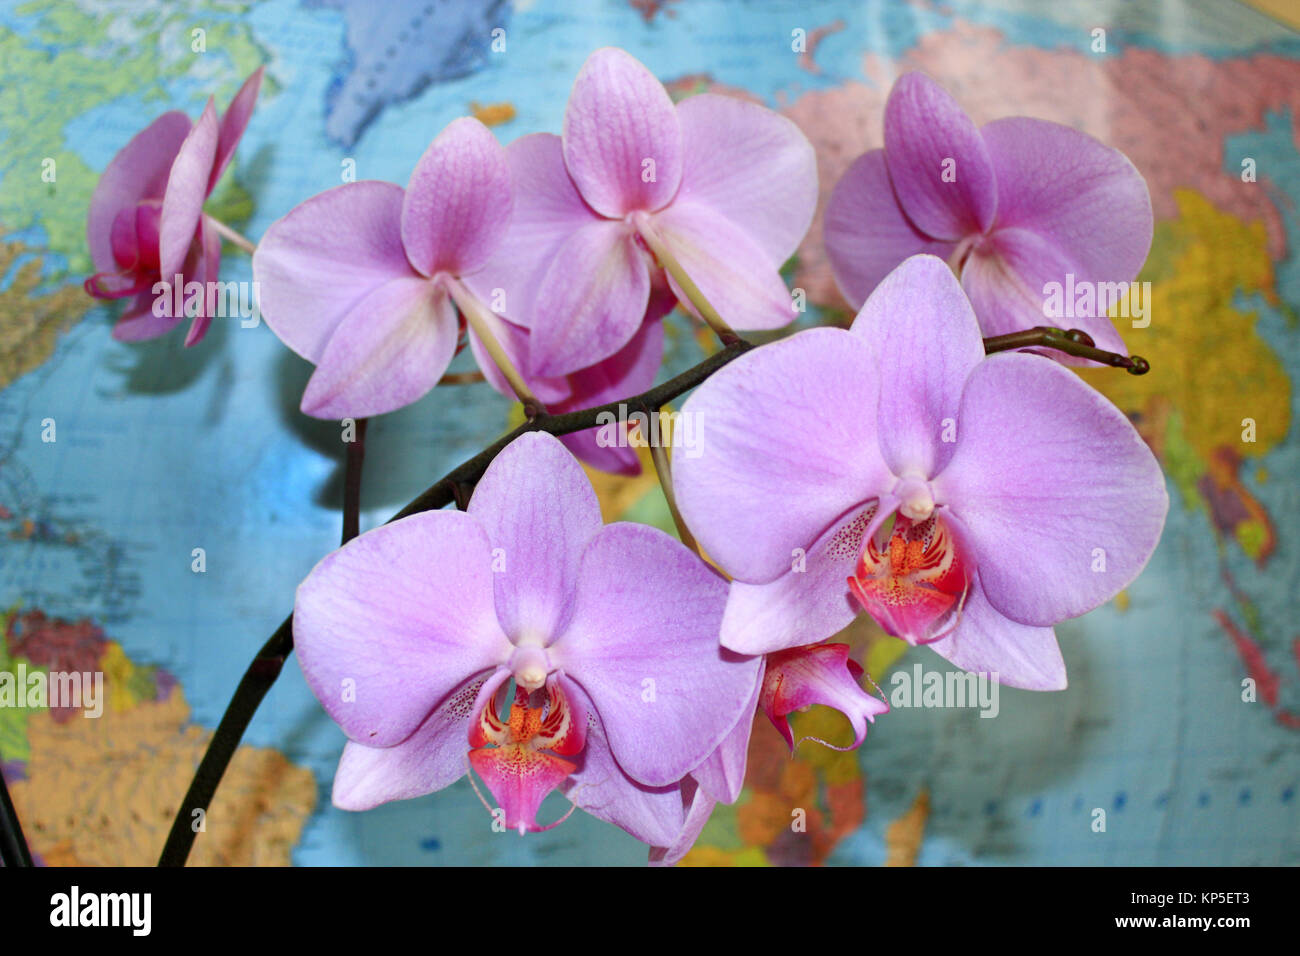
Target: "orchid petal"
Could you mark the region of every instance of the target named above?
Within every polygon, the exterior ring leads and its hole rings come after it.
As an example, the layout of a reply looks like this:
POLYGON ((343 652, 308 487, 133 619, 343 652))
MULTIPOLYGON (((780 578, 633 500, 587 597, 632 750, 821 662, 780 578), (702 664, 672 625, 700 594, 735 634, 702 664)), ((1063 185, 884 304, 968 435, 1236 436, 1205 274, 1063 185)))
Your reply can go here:
POLYGON ((516 642, 527 638, 546 645, 554 641, 567 619, 583 550, 602 528, 600 508, 594 489, 582 469, 557 438, 542 432, 533 432, 516 438, 493 460, 471 496, 468 512, 479 521, 500 558, 493 576, 498 617, 506 634, 516 642))
POLYGON ((252 258, 253 276, 258 285, 260 313, 277 336, 297 354, 318 364, 335 329, 359 302, 392 279, 416 276, 408 262, 399 236, 403 190, 394 184, 364 181, 336 187, 305 201, 269 227, 252 258))
POLYGON ((865 342, 841 329, 811 329, 744 355, 718 371, 687 400, 681 412, 697 423, 699 455, 676 456, 673 464, 678 506, 702 545, 734 578, 754 584, 771 581, 790 569, 795 548, 808 548, 833 521, 855 505, 878 495, 892 480, 879 454, 876 423, 880 378, 875 358, 865 342))
POLYGON ((642 323, 649 297, 650 282, 647 265, 628 226, 621 222, 598 221, 579 229, 563 244, 539 286, 538 307, 532 321, 532 374, 545 377, 557 376, 585 368, 616 353, 630 341, 642 323))
POLYGON ((190 347, 201 341, 215 316, 208 306, 208 290, 213 287, 209 285, 218 281, 221 257, 221 236, 215 229, 210 227, 206 217, 201 217, 199 225, 199 254, 201 258, 201 271, 197 278, 204 289, 198 310, 192 321, 184 342, 184 347, 190 347))
POLYGON ((755 659, 738 659, 718 648, 717 635, 726 598, 726 584, 694 554, 660 530, 643 525, 620 523, 606 526, 591 542, 583 554, 573 611, 567 630, 549 651, 552 662, 579 683, 597 710, 619 764, 630 777, 651 787, 671 785, 703 762, 729 732, 751 694, 759 662, 755 659))
MULTIPOLYGON (((529 368, 530 336, 527 330, 489 309, 481 308, 480 312, 489 333, 501 347, 516 370, 529 368)), ((517 400, 514 390, 483 343, 474 326, 470 325, 466 331, 472 353, 486 381, 499 393, 512 400, 517 400)), ((536 397, 553 411, 572 394, 572 388, 566 377, 545 378, 529 376, 527 382, 536 397)))
POLYGON ((547 270, 566 240, 582 227, 602 220, 583 200, 564 166, 560 136, 538 132, 519 138, 504 149, 514 187, 514 207, 507 232, 486 266, 462 280, 483 301, 493 302, 500 296, 500 312, 526 329, 533 326, 538 307, 538 290, 547 270))
MULTIPOLYGON (((182 319, 184 315, 172 315, 168 309, 161 315, 154 313, 155 306, 160 297, 151 290, 138 293, 115 323, 111 333, 113 339, 123 342, 138 342, 158 337, 172 330, 182 319)), ((162 294, 170 297, 170 289, 162 294)))
POLYGON ((665 88, 645 66, 621 49, 606 47, 592 53, 580 70, 569 99, 563 123, 563 153, 567 169, 586 202, 601 215, 617 219, 634 210, 655 211, 671 201, 681 181, 683 160, 683 136, 676 110, 665 88))
POLYGON ((821 534, 804 555, 796 556, 787 572, 769 583, 753 584, 733 580, 720 632, 721 645, 742 654, 762 654, 819 642, 848 626, 861 610, 852 597, 845 582, 853 572, 866 540, 892 512, 892 501, 886 499, 883 510, 877 502, 856 505, 821 534))
POLYGON ((496 619, 489 539, 478 522, 466 513, 437 511, 413 515, 366 532, 323 559, 298 588, 294 614, 294 640, 305 679, 325 709, 351 739, 369 746, 389 747, 408 739, 436 706, 474 675, 504 663, 512 650, 496 619))
POLYGON ((383 284, 359 302, 335 329, 305 390, 300 408, 313 417, 332 419, 368 417, 389 412, 418 400, 436 385, 454 355, 459 333, 454 309, 445 290, 419 278, 401 278, 383 284))
POLYGON ((767 716, 785 740, 793 753, 797 745, 787 719, 790 713, 803 710, 814 704, 828 706, 840 711, 848 720, 854 731, 854 740, 851 746, 843 748, 819 741, 832 749, 855 749, 865 740, 868 722, 874 722, 875 716, 889 712, 888 704, 863 690, 857 682, 864 670, 849 657, 850 646, 843 644, 819 644, 780 651, 768 656, 760 701, 767 716))
POLYGON ((749 237, 772 264, 779 266, 795 252, 811 224, 819 196, 815 150, 801 130, 791 120, 757 104, 729 96, 704 93, 687 98, 677 106, 685 150, 681 186, 674 201, 706 206, 727 219, 749 237))
POLYGON ((908 217, 917 228, 934 239, 955 240, 970 234, 986 232, 993 223, 998 207, 998 183, 988 149, 976 126, 944 89, 923 73, 911 72, 897 79, 886 102, 884 121, 885 157, 894 191, 908 217))
POLYGON ((407 739, 391 747, 374 747, 351 741, 346 744, 334 777, 332 803, 341 809, 356 811, 367 810, 387 802, 414 798, 442 789, 464 776, 468 765, 467 731, 470 720, 510 676, 508 669, 499 668, 494 672, 473 676, 440 703, 407 739))
POLYGON ((937 497, 961 523, 990 604, 1014 621, 1043 628, 1093 609, 1122 590, 1139 574, 1158 542, 1169 504, 1165 483, 1156 459, 1123 413, 1061 365, 1032 354, 1012 353, 990 356, 968 377, 959 415, 959 441, 949 465, 932 484, 937 497))
POLYGON ((755 713, 763 685, 764 664, 759 667, 749 701, 741 711, 734 727, 703 763, 692 771, 691 775, 705 793, 718 802, 731 803, 738 799, 744 785, 748 751, 755 713))
POLYGON ((1038 691, 1063 690, 1067 685, 1066 669, 1053 628, 1035 627, 1015 622, 1001 613, 989 603, 977 574, 965 599, 958 624, 948 636, 928 644, 930 648, 963 670, 989 675, 1003 685, 1038 691))
POLYGON ((943 261, 932 256, 920 255, 909 258, 891 272, 871 294, 850 329, 873 346, 879 359, 882 382, 878 413, 878 431, 881 453, 894 475, 913 472, 929 478, 946 465, 956 444, 951 437, 944 441, 946 429, 955 425, 964 381, 985 355, 978 321, 955 276, 943 261))
POLYGON ((179 273, 198 229, 217 146, 219 128, 214 105, 210 99, 201 116, 184 140, 171 167, 163 199, 160 228, 159 252, 160 272, 165 281, 171 282, 175 274, 179 273))
POLYGON ((192 127, 190 119, 182 112, 170 111, 160 116, 132 138, 128 144, 114 156, 99 178, 90 201, 87 222, 87 241, 96 271, 115 272, 118 266, 113 257, 111 237, 112 227, 119 214, 146 199, 161 199, 167 187, 167 178, 174 160, 192 127))
POLYGON ((506 828, 521 833, 536 832, 545 828, 537 823, 536 816, 543 800, 575 771, 576 764, 554 755, 517 744, 509 744, 499 747, 476 749, 469 753, 469 761, 500 804, 504 818, 503 823, 506 828))
POLYGON ((687 855, 700 835, 718 801, 709 795, 704 788, 690 777, 682 782, 682 797, 686 806, 686 814, 681 830, 667 846, 652 846, 648 861, 651 866, 674 866, 687 855))
MULTIPOLYGON (((655 215, 652 227, 706 299, 723 318, 741 329, 772 329, 786 326, 799 316, 791 295, 779 273, 780 261, 772 259, 739 227, 699 202, 675 201, 670 207, 655 215)), ((698 318, 698 311, 670 272, 667 280, 682 306, 698 318)))
POLYGON ((207 195, 212 192, 231 159, 246 128, 256 103, 265 68, 260 66, 241 86, 220 121, 218 139, 213 167, 206 188, 207 195))
POLYGON ((466 117, 453 121, 438 135, 417 163, 405 194, 401 215, 401 238, 411 265, 427 277, 441 271, 456 275, 481 269, 499 245, 509 224, 513 199, 510 172, 504 151, 492 133, 477 119, 466 117))
POLYGON ((823 226, 826 251, 837 286, 853 308, 859 309, 883 278, 908 256, 925 253, 947 260, 956 248, 955 243, 935 240, 918 230, 904 214, 890 181, 883 150, 877 149, 862 155, 848 169, 832 191, 827 207, 823 226))

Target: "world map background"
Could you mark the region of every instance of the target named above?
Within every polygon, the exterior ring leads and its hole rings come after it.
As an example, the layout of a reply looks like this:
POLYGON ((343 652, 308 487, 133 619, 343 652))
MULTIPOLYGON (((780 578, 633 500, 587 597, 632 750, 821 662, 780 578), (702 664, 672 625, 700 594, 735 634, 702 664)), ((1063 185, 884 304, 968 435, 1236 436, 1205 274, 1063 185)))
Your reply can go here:
MULTIPOLYGON (((823 198, 854 156, 881 143, 881 107, 893 76, 920 67, 944 84, 979 122, 1020 113, 1076 125, 1125 151, 1148 179, 1158 224, 1144 279, 1153 283, 1152 325, 1124 335, 1154 367, 1143 379, 1101 371, 1086 376, 1129 413, 1166 468, 1173 503, 1163 541, 1145 574, 1113 603, 1058 628, 1071 686, 1059 694, 1003 690, 996 720, 971 709, 898 708, 877 722, 857 755, 803 745, 794 761, 761 716, 756 724, 746 790, 735 807, 719 807, 687 864, 1293 864, 1300 860, 1300 627, 1295 373, 1299 370, 1300 38, 1286 26, 1235 2, 819 2, 409 2, 40 2, 0 1, 0 35, 0 669, 103 670, 110 697, 103 716, 0 707, 0 763, 36 853, 45 864, 152 863, 201 751, 253 653, 289 609, 296 584, 338 541, 342 448, 338 424, 307 419, 296 408, 310 369, 262 327, 219 319, 201 346, 185 351, 178 335, 135 346, 109 338, 114 309, 86 298, 85 209, 99 172, 138 128, 169 107, 197 115, 209 93, 223 106, 251 69, 266 62, 268 81, 235 161, 209 209, 254 238, 298 202, 337 183, 348 159, 359 177, 402 182, 434 134, 455 117, 476 112, 507 142, 530 131, 558 131, 571 80, 591 49, 616 43, 643 60, 679 97, 705 88, 755 98, 797 121, 818 148, 823 198), (507 52, 489 54, 485 38, 495 25, 506 29, 507 52), (807 833, 790 829, 792 807, 808 811, 807 833), (807 31, 808 52, 791 52, 793 29, 807 31), (191 51, 193 28, 205 29, 206 52, 191 51), (193 548, 205 549, 206 571, 191 570, 193 548), (57 441, 41 441, 45 420, 57 423, 57 441), (1106 29, 1106 51, 1092 50, 1096 27, 1106 29)), ((468 784, 357 815, 331 808, 328 793, 344 737, 313 699, 292 659, 251 726, 196 844, 193 862, 329 864, 642 863, 644 846, 582 813, 542 835, 497 834, 468 784)), ((370 425, 362 527, 377 524, 507 427, 511 405, 482 385, 447 387, 370 425)), ((845 637, 885 691, 896 669, 948 670, 938 657, 856 624, 845 637)), ((825 264, 818 220, 788 273, 814 306, 804 323, 848 319, 825 264)), ((629 480, 596 476, 606 515, 672 526, 651 474, 629 480)), ((709 346, 678 313, 670 318, 665 377, 698 361, 709 346)), ((797 718, 799 734, 843 735, 838 716, 816 710, 797 718)), ((228 248, 221 278, 250 280, 248 258, 228 248)))

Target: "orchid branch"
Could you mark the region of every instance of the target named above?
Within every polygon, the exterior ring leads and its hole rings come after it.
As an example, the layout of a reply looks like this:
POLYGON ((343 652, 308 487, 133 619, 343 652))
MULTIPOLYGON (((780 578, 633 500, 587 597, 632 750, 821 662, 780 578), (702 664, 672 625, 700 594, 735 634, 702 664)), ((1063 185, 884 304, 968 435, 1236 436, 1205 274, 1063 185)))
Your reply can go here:
POLYGON ((12 802, 2 774, 0 774, 0 860, 6 868, 13 867, 32 867, 33 861, 16 810, 12 802))
MULTIPOLYGON (((702 383, 720 369, 756 346, 738 337, 726 347, 685 372, 637 396, 592 408, 563 414, 541 413, 509 432, 433 484, 392 517, 389 522, 456 503, 463 507, 471 490, 497 455, 514 440, 527 432, 544 431, 557 436, 598 427, 603 415, 615 414, 631 406, 657 410, 702 383)), ((286 617, 249 665, 212 738, 176 816, 159 861, 160 866, 184 866, 197 832, 191 825, 195 810, 207 808, 247 727, 293 648, 293 615, 286 617)), ((1050 348, 1142 374, 1150 368, 1144 358, 1119 356, 1096 348, 1084 332, 1044 327, 985 340, 986 353, 1026 347, 1050 348)))

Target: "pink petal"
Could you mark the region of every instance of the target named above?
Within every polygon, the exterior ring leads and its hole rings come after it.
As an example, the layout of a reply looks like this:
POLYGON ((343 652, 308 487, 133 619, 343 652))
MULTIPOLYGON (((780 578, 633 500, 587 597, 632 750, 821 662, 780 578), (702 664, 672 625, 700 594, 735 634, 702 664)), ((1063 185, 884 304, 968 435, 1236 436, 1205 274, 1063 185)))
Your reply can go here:
POLYGON ((1032 354, 1012 353, 990 356, 970 375, 962 398, 957 447, 946 470, 933 483, 936 500, 949 506, 962 525, 987 597, 994 608, 1019 622, 1044 628, 1092 609, 1113 597, 1137 577, 1158 542, 1169 503, 1163 476, 1154 456, 1122 412, 1059 364, 1032 354))
POLYGON ((445 290, 421 278, 401 278, 382 284, 357 304, 335 329, 305 390, 301 406, 303 412, 314 417, 332 419, 368 417, 389 412, 418 400, 436 385, 454 355, 459 334, 455 311, 445 290))
POLYGON ((538 132, 512 142, 505 150, 514 186, 514 208, 506 234, 487 264, 479 271, 464 277, 464 282, 482 301, 490 303, 500 297, 500 313, 525 328, 532 328, 537 312, 537 292, 543 277, 565 241, 583 226, 602 221, 584 202, 569 176, 563 160, 560 136, 538 132))
POLYGON ((665 845, 673 841, 682 830, 685 820, 685 810, 680 786, 649 787, 629 777, 620 766, 612 753, 606 731, 590 702, 573 681, 561 678, 566 693, 585 703, 590 714, 586 748, 573 759, 579 766, 559 788, 574 804, 593 816, 620 827, 642 842, 653 845, 665 845))
POLYGON ((148 340, 165 334, 175 328, 184 316, 172 316, 169 309, 164 315, 155 315, 154 308, 160 297, 151 290, 139 293, 119 318, 112 330, 112 338, 124 342, 135 342, 148 340))
POLYGON ((630 229, 625 223, 599 221, 580 228, 562 245, 541 283, 538 292, 539 308, 532 321, 532 374, 544 377, 558 376, 590 366, 620 351, 632 338, 641 325, 648 304, 650 283, 647 266, 630 229))
POLYGON ((559 635, 568 618, 583 550, 602 528, 600 507, 594 489, 582 469, 556 438, 541 431, 518 437, 495 458, 473 492, 468 511, 479 521, 496 553, 494 583, 498 616, 507 635, 517 641, 527 638, 549 644, 559 635))
POLYGON ((211 193, 230 161, 246 128, 255 106, 265 68, 260 66, 241 86, 221 120, 214 163, 207 185, 207 194, 211 193))
POLYGON ((771 263, 779 266, 795 252, 812 222, 818 199, 817 158, 810 142, 792 121, 760 105, 732 97, 705 93, 688 97, 677 106, 685 150, 681 185, 673 204, 687 202, 707 206, 733 223, 755 243, 771 263))
POLYGON ((207 197, 207 184, 213 168, 220 128, 213 103, 210 99, 201 116, 184 140, 171 167, 163 200, 160 229, 159 253, 160 273, 169 283, 180 270, 198 229, 203 204, 207 197))
POLYGON ((966 598, 959 623, 950 635, 927 646, 955 665, 967 671, 990 675, 1003 685, 1038 691, 1063 690, 1067 685, 1065 665, 1053 630, 1049 627, 1033 627, 1013 621, 995 609, 988 601, 977 575, 966 598))
POLYGON ((828 706, 840 711, 849 721, 854 731, 852 746, 843 748, 818 740, 832 749, 856 749, 865 739, 868 722, 874 722, 874 717, 890 710, 885 702, 863 690, 858 681, 864 670, 849 657, 850 647, 845 644, 820 644, 793 648, 768 655, 760 702, 768 717, 794 752, 797 745, 787 719, 789 714, 814 705, 828 706))
MULTIPOLYGON (((1127 350, 1108 315, 1061 317, 1050 312, 1047 284, 1051 282, 1065 283, 1067 274, 1075 273, 1076 266, 1049 241, 1036 233, 1022 228, 1006 228, 997 230, 967 257, 962 272, 962 284, 970 298, 985 334, 992 336, 1044 325, 1079 328, 1090 334, 1099 348, 1127 355, 1127 350)), ((1072 361, 1058 353, 1053 356, 1068 364, 1085 364, 1083 360, 1072 361)))
POLYGON ((652 787, 671 785, 703 762, 731 730, 751 693, 759 665, 757 659, 740 659, 719 649, 717 635, 726 598, 726 583, 685 547, 659 530, 644 525, 622 523, 606 526, 589 544, 582 558, 573 612, 566 632, 549 650, 552 663, 579 684, 595 706, 621 768, 635 780, 652 787))
POLYGON ((170 111, 157 118, 134 137, 110 162, 98 180, 90 202, 87 220, 87 240, 93 262, 97 271, 116 271, 111 239, 112 226, 120 213, 133 208, 144 199, 162 199, 172 163, 191 129, 191 120, 182 112, 170 111))
POLYGON ((640 460, 634 448, 615 445, 602 444, 596 429, 560 436, 560 440, 567 450, 579 460, 597 470, 616 475, 633 476, 641 473, 640 460))
POLYGON ((894 191, 909 219, 918 229, 934 239, 955 240, 971 234, 985 232, 993 223, 998 207, 998 184, 988 149, 974 123, 944 89, 923 73, 911 72, 897 79, 886 103, 884 123, 885 156, 894 191))
POLYGON ((880 363, 882 384, 878 413, 878 431, 881 451, 893 474, 901 476, 910 472, 928 477, 937 473, 948 462, 954 448, 955 425, 963 387, 968 375, 985 357, 980 328, 973 311, 954 274, 941 259, 920 254, 906 260, 881 281, 856 318, 850 330, 873 346, 880 363))
POLYGON ((748 749, 752 731, 755 712, 762 688, 764 665, 760 665, 750 699, 739 715, 735 725, 715 751, 698 767, 691 774, 706 794, 717 802, 732 803, 738 799, 744 786, 748 749))
MULTIPOLYGON (((536 397, 550 409, 570 396, 572 390, 567 377, 544 378, 526 375, 526 371, 530 366, 530 335, 526 330, 485 307, 481 310, 490 333, 502 347, 516 370, 525 375, 525 380, 536 397)), ((514 391, 497 366, 473 326, 468 326, 467 333, 471 350, 480 369, 489 385, 504 396, 512 400, 516 398, 514 391)))
POLYGON ((294 614, 294 640, 305 678, 324 708, 351 739, 369 746, 388 747, 404 741, 423 723, 433 708, 475 675, 505 663, 512 649, 496 620, 489 539, 474 518, 464 513, 437 511, 414 515, 368 531, 322 560, 298 588, 294 614))
POLYGON ((718 801, 712 797, 694 780, 688 777, 682 784, 682 796, 686 806, 686 816, 680 831, 667 846, 652 846, 648 861, 651 866, 674 866, 687 855, 701 833, 718 801))
POLYGON ((859 308, 884 277, 906 258, 914 254, 927 253, 947 260, 956 248, 955 243, 934 240, 918 230, 904 214, 891 185, 883 151, 878 149, 864 154, 853 163, 836 185, 829 199, 824 222, 824 236, 828 258, 838 287, 852 307, 859 308))
POLYGON ((619 218, 635 210, 655 211, 669 202, 677 191, 682 176, 683 154, 682 128, 670 97, 660 82, 642 64, 620 48, 605 47, 591 54, 579 72, 566 107, 563 128, 563 156, 571 177, 587 203, 604 217, 619 218))
POLYGON ((188 330, 184 345, 189 348, 202 340, 214 316, 207 307, 209 283, 218 283, 221 255, 221 236, 209 226, 206 217, 202 217, 199 226, 199 247, 201 259, 201 268, 198 281, 204 284, 204 292, 203 301, 188 330))
POLYGON ((673 468, 679 507, 704 549, 735 578, 751 583, 770 582, 791 568, 795 548, 808 548, 828 526, 852 507, 880 494, 893 481, 879 455, 876 420, 880 384, 878 366, 869 346, 843 329, 811 329, 744 355, 716 373, 685 402, 681 413, 694 419, 699 437, 699 455, 675 455, 673 468))
POLYGON ((450 123, 429 147, 418 162, 408 184, 401 212, 401 236, 411 265, 427 277, 441 271, 455 276, 482 268, 502 240, 510 220, 512 204, 511 176, 504 151, 492 133, 479 120, 465 116, 450 123))
POLYGON ((546 752, 532 749, 520 744, 509 744, 501 747, 476 749, 469 753, 469 759, 475 771, 483 780, 503 811, 505 828, 522 833, 546 829, 535 820, 544 798, 560 786, 577 767, 574 763, 546 752))
MULTIPOLYGON (((740 228, 708 207, 695 202, 675 201, 671 206, 654 216, 652 228, 658 232, 674 257, 714 309, 733 327, 746 330, 781 328, 798 318, 791 294, 778 272, 781 262, 770 257, 740 228)), ((670 274, 668 280, 682 307, 698 317, 698 312, 670 274)))
POLYGON ((508 669, 500 668, 493 672, 474 676, 447 696, 407 739, 391 747, 374 747, 350 741, 346 744, 334 779, 332 801, 338 808, 355 811, 366 810, 387 802, 414 798, 442 789, 464 776, 469 765, 468 726, 472 717, 510 676, 508 669))
POLYGON ((1057 248, 1074 267, 1076 280, 1122 282, 1134 279, 1144 264, 1152 242, 1153 218, 1150 196, 1143 177, 1124 154, 1079 131, 1055 123, 1023 117, 996 120, 981 129, 998 179, 998 228, 1022 228, 1036 233, 1057 248))
POLYGON ((332 333, 358 302, 392 279, 417 276, 408 263, 399 235, 403 190, 394 184, 365 181, 338 186, 303 202, 270 226, 257 246, 252 262, 261 314, 276 335, 295 352, 312 362, 319 362, 332 333))
POLYGON ((762 654, 822 641, 846 627, 862 610, 849 593, 847 582, 863 549, 865 540, 893 511, 889 501, 883 511, 874 503, 855 505, 805 550, 792 558, 785 573, 771 582, 756 585, 733 580, 720 632, 721 645, 742 654, 762 654))

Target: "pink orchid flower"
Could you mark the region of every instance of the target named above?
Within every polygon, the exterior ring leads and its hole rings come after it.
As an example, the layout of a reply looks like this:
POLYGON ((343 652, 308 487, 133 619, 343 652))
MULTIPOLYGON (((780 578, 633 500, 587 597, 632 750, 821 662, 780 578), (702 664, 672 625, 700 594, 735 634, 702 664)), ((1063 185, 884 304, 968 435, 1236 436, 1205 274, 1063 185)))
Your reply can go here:
POLYGON ((483 284, 505 292, 506 314, 533 334, 529 373, 552 378, 594 365, 625 347, 655 308, 652 300, 669 294, 694 311, 675 279, 665 275, 652 249, 666 249, 724 318, 744 329, 771 329, 789 324, 797 315, 778 269, 796 248, 811 222, 817 199, 816 161, 812 146, 793 123, 753 102, 701 93, 674 106, 665 88, 643 65, 621 49, 605 48, 590 55, 576 79, 565 114, 563 135, 535 134, 519 139, 507 149, 516 178, 516 208, 509 235, 481 276, 483 284))
POLYGON ((755 707, 760 707, 794 753, 797 745, 787 718, 789 714, 817 705, 830 706, 846 716, 854 732, 853 743, 842 747, 817 738, 806 738, 841 752, 858 748, 866 738, 867 724, 890 709, 886 702, 864 691, 858 683, 864 669, 850 658, 848 645, 824 643, 790 648, 765 655, 761 680, 741 719, 709 758, 682 785, 687 808, 684 826, 671 845, 652 847, 649 861, 656 865, 675 865, 690 851, 717 803, 733 803, 740 795, 744 781, 755 707))
MULTIPOLYGON (((1122 153, 1070 127, 1027 117, 1002 118, 978 128, 948 93, 923 73, 900 76, 889 95, 884 116, 884 146, 858 158, 833 190, 824 224, 827 252, 839 289, 855 309, 860 307, 883 277, 909 256, 926 252, 947 260, 960 279, 985 335, 995 336, 1045 324, 1074 326, 1088 332, 1101 349, 1128 354, 1105 308, 1097 306, 1116 284, 1133 281, 1144 263, 1153 238, 1153 213, 1145 179, 1122 153), (1053 313, 1051 283, 1062 289, 1090 289, 1092 303, 1066 316, 1053 313)), ((1087 362, 1061 356, 1070 365, 1087 362)))
POLYGON ((720 635, 723 646, 744 653, 768 653, 834 634, 865 609, 887 631, 915 644, 925 643, 964 669, 992 673, 1004 684, 1034 689, 1063 689, 1067 678, 1053 626, 1107 602, 1137 577, 1158 542, 1169 502, 1157 460, 1122 413, 1058 362, 1021 352, 985 356, 978 323, 951 270, 938 258, 922 255, 908 259, 878 285, 850 329, 814 328, 742 356, 701 385, 682 408, 700 422, 700 456, 674 462, 678 506, 702 545, 734 578, 720 635))
POLYGON ((124 342, 155 338, 173 329, 190 311, 194 315, 184 344, 191 347, 202 339, 212 319, 203 288, 219 276, 221 234, 202 208, 233 156, 254 108, 264 71, 260 67, 246 80, 219 121, 211 98, 195 124, 179 110, 166 112, 135 136, 111 161, 97 183, 88 211, 87 240, 96 273, 85 281, 85 290, 100 299, 132 299, 113 329, 113 337, 124 342), (179 287, 182 310, 174 309, 172 287, 179 287))
POLYGON ((269 228, 253 257, 254 278, 260 285, 260 307, 267 324, 288 347, 317 366, 303 395, 301 411, 319 418, 364 417, 388 412, 416 401, 436 385, 457 350, 461 330, 456 308, 483 310, 461 279, 481 268, 504 237, 513 202, 510 172, 501 145, 477 119, 462 118, 449 123, 418 161, 406 189, 387 182, 361 181, 336 187, 301 203, 269 228))
POLYGON ((367 532, 323 560, 298 589, 293 632, 306 680, 327 711, 349 737, 332 789, 335 806, 358 810, 439 790, 474 768, 497 801, 508 829, 538 830, 537 811, 546 795, 557 788, 575 805, 653 845, 670 844, 685 824, 681 779, 707 757, 731 730, 757 685, 759 661, 723 652, 716 639, 726 597, 726 584, 685 547, 657 529, 629 523, 602 525, 597 496, 573 457, 547 433, 531 433, 516 440, 495 459, 476 488, 467 511, 422 513, 367 532), (501 711, 511 680, 515 689, 508 718, 501 711))

